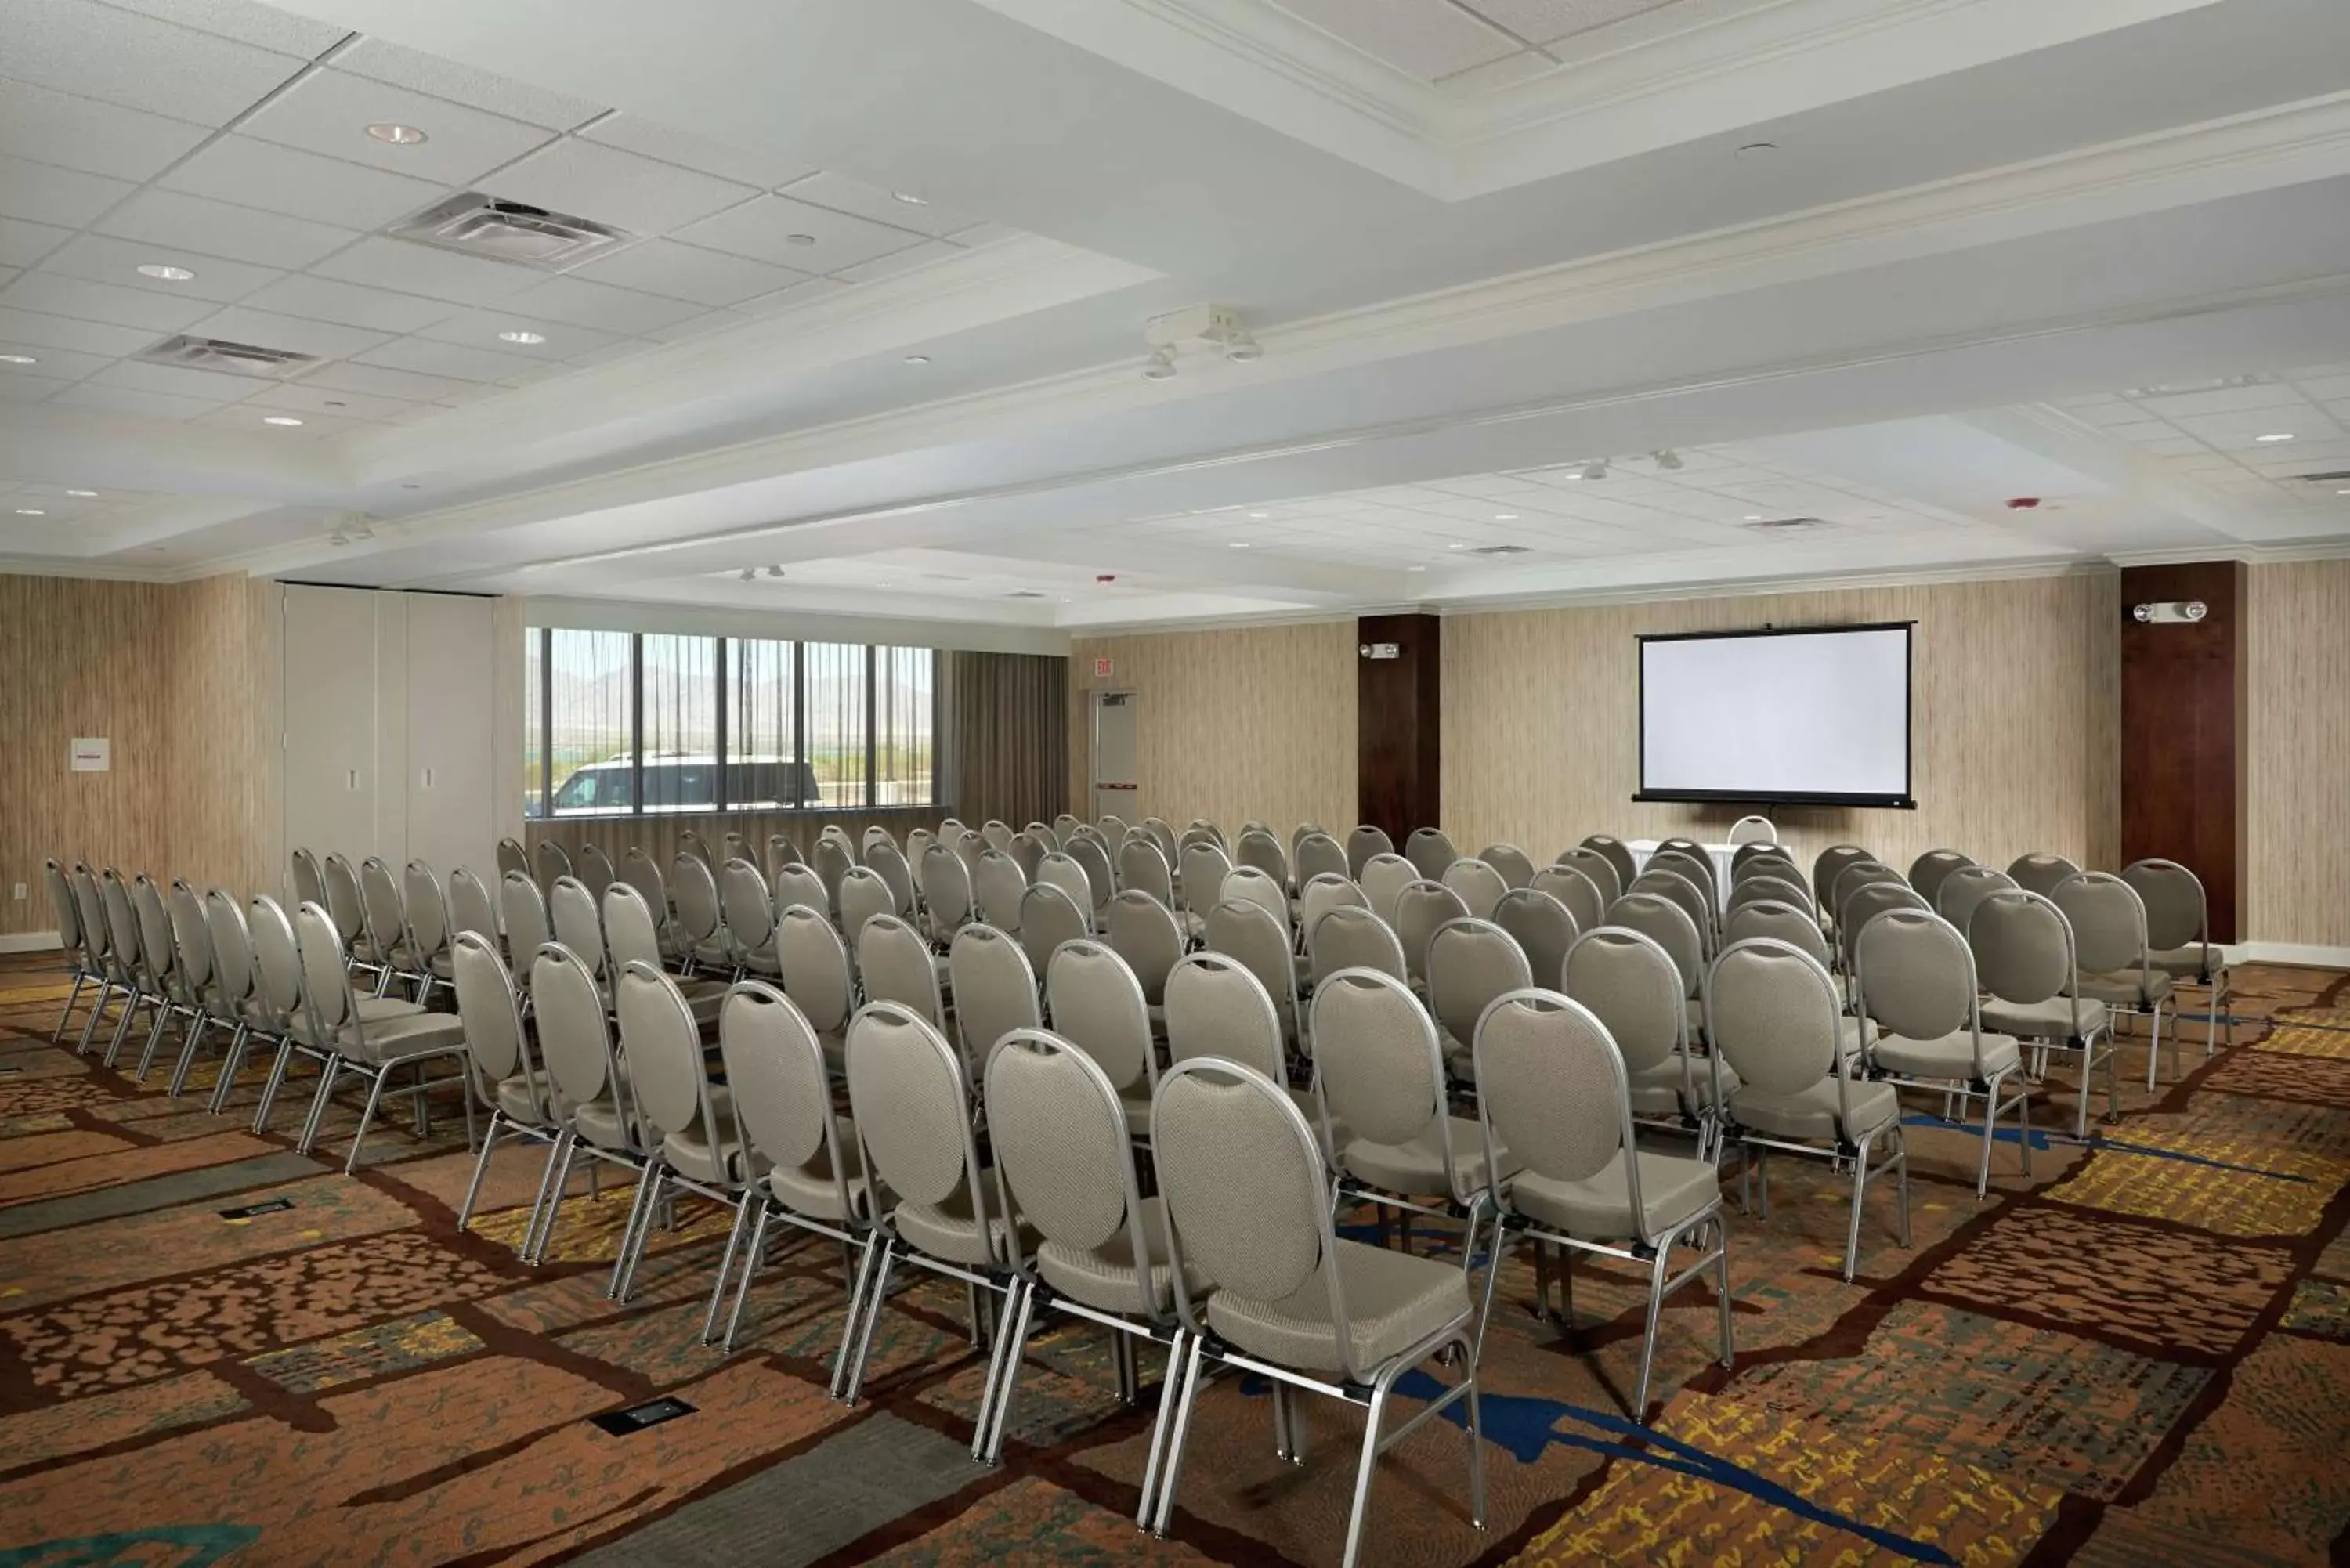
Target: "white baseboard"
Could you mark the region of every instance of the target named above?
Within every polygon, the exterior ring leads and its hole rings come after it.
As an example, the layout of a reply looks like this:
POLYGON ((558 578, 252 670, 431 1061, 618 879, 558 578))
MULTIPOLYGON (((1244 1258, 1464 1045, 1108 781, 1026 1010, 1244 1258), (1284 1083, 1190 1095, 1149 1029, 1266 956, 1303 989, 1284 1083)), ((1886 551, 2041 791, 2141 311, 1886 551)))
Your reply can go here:
POLYGON ((59 932, 52 930, 4 934, 0 934, 0 954, 55 950, 62 947, 59 932))
POLYGON ((2350 970, 2350 947, 2327 946, 2262 941, 2248 941, 2229 945, 2225 948, 2230 963, 2262 962, 2338 970, 2350 970))

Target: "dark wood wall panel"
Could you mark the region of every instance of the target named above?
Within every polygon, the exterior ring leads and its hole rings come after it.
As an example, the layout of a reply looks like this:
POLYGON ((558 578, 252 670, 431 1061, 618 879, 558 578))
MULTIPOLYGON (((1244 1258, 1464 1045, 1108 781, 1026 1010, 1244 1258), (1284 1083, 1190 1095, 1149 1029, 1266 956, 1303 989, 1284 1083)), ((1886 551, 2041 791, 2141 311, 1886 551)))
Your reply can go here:
POLYGON ((1413 828, 1441 825, 1442 620, 1434 615, 1409 614, 1361 618, 1357 624, 1358 645, 1395 643, 1399 657, 1390 659, 1358 657, 1358 814, 1361 821, 1382 827, 1400 848, 1413 828))
POLYGON ((2122 575, 2120 600, 2122 859, 2162 857, 2187 864, 2204 883, 2213 940, 2235 940, 2238 936, 2241 870, 2246 657, 2246 567, 2224 561, 2126 568, 2122 575), (2131 614, 2137 604, 2200 599, 2209 609, 2200 622, 2141 624, 2131 614))

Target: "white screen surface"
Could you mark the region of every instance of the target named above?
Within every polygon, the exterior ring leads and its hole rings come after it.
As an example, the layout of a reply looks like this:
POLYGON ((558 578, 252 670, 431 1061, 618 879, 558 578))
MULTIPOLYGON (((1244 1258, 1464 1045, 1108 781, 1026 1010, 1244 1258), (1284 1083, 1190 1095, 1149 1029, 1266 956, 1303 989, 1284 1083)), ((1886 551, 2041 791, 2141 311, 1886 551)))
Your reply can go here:
POLYGON ((1876 797, 1906 801, 1909 795, 1908 627, 1647 640, 1641 643, 1642 794, 1796 801, 1807 796, 1876 797))

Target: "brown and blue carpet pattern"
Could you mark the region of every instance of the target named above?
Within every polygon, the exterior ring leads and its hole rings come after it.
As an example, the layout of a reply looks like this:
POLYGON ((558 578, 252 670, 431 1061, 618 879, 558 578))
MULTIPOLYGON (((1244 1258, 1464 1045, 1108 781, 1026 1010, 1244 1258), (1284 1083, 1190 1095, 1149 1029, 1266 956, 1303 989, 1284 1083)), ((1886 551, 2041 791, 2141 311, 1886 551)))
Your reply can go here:
MULTIPOLYGON (((260 1071, 249 1070, 226 1118, 205 1116, 206 1066, 182 1102, 47 1042, 65 990, 47 960, 0 960, 0 1568, 120 1563, 1331 1563, 1342 1538, 1360 1416, 1318 1401, 1303 1466, 1274 1459, 1269 1402, 1250 1380, 1219 1380, 1200 1405, 1172 1540, 1155 1543, 1130 1525, 1159 1369, 1147 1366, 1143 1407, 1123 1408, 1101 1334, 1061 1325, 1034 1341, 1001 1469, 976 1469, 966 1453, 982 1372, 959 1290, 916 1284, 881 1315, 866 1403, 849 1410, 825 1397, 845 1288, 837 1248, 791 1245, 760 1278, 744 1341, 732 1357, 695 1342, 726 1219, 689 1205, 657 1240, 627 1308, 603 1295, 628 1192, 576 1190, 544 1268, 512 1259, 540 1164, 536 1147, 502 1150, 471 1231, 453 1225, 471 1163, 452 1102, 420 1140, 401 1113, 381 1125, 356 1177, 339 1174, 353 1110, 337 1106, 314 1159, 292 1152, 309 1084, 298 1078, 266 1135, 246 1131, 260 1071), (696 1412, 629 1437, 608 1437, 589 1417, 670 1394, 696 1412), (220 1211, 283 1199, 288 1206, 237 1220, 220 1211)), ((1423 1427, 1384 1460, 1372 1502, 1372 1563, 2196 1563, 2241 1568, 2350 1561, 2350 1017, 2335 975, 2259 968, 2240 976, 2238 1045, 2207 1059, 2194 1021, 2183 1082, 2126 1091, 2126 1116, 2090 1149, 2040 1133, 2028 1180, 2004 1143, 1988 1201, 1971 1195, 1976 1143, 1913 1108, 1915 1247, 1895 1246, 1886 1200, 1871 1197, 1856 1282, 1839 1280, 1846 1189, 1824 1169, 1779 1161, 1771 1220, 1732 1213, 1737 1366, 1712 1365, 1713 1298, 1694 1285, 1668 1312, 1648 1420, 1626 1411, 1640 1354, 1641 1285, 1627 1272, 1578 1265, 1571 1333, 1534 1319, 1530 1263, 1513 1256, 1485 1362, 1488 1528, 1467 1523, 1459 1426, 1423 1427)), ((2069 1127, 2072 1088, 2053 1085, 2039 1122, 2069 1127)), ((2143 1084, 2143 1040, 2129 1040, 2122 1074, 2143 1084)))

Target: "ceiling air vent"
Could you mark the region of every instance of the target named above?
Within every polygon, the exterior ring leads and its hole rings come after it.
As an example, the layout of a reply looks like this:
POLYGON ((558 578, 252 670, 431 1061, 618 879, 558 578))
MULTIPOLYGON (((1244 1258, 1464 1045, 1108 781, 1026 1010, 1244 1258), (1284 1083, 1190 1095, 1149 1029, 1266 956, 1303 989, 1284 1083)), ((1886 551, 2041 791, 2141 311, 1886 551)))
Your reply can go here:
POLYGON ((472 192, 459 193, 392 227, 393 235, 466 254, 550 270, 563 270, 603 254, 636 237, 628 232, 583 219, 472 192))
POLYGON ((1043 592, 1033 590, 1014 590, 1007 593, 1004 597, 1014 599, 1041 599, 1049 597, 1043 592))
POLYGON ((1482 556, 1502 556, 1520 555, 1530 553, 1530 547, 1520 545, 1503 544, 1471 548, 1466 554, 1482 556))
POLYGON ((1744 530, 1766 534, 1779 534, 1809 531, 1835 527, 1828 520, 1814 516, 1794 516, 1789 517, 1758 519, 1740 524, 1744 530))
POLYGON ((2307 473, 2297 476, 2302 482, 2320 483, 2350 483, 2350 470, 2307 473))
POLYGON ((142 361, 182 368, 277 379, 290 378, 317 363, 317 358, 291 351, 182 334, 162 340, 134 357, 142 361))

